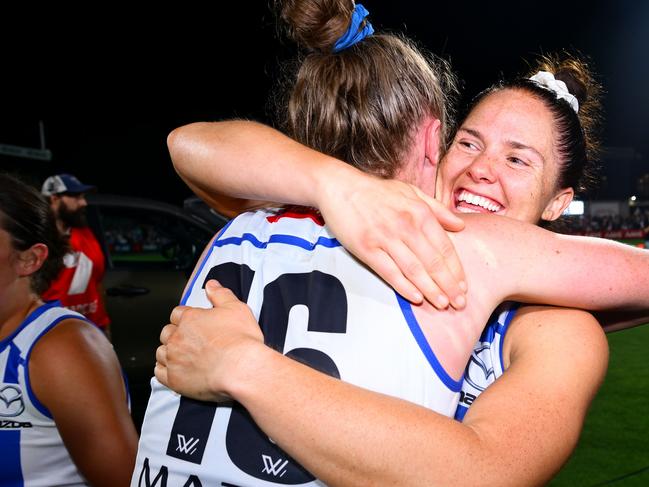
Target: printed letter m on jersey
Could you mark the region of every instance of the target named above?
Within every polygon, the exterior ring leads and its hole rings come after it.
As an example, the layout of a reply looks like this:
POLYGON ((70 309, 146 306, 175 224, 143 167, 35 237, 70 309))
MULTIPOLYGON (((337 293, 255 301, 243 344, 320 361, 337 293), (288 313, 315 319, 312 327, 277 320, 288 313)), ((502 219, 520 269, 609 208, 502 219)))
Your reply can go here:
POLYGON ((152 482, 151 479, 151 473, 150 469, 149 458, 145 458, 142 469, 140 473, 138 483, 138 487, 157 487, 159 481, 160 483, 159 487, 167 487, 168 474, 168 470, 166 466, 162 466, 152 482))

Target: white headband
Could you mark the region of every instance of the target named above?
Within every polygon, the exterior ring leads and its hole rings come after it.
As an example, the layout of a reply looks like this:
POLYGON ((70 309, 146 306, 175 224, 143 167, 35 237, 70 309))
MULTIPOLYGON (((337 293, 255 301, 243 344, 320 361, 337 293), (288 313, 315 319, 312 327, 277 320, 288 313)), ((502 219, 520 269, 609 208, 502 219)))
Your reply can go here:
POLYGON ((559 99, 563 99, 567 101, 575 112, 578 113, 579 109, 579 104, 577 98, 569 92, 566 85, 563 81, 555 79, 554 74, 544 71, 540 71, 528 79, 536 82, 542 87, 554 92, 559 99))

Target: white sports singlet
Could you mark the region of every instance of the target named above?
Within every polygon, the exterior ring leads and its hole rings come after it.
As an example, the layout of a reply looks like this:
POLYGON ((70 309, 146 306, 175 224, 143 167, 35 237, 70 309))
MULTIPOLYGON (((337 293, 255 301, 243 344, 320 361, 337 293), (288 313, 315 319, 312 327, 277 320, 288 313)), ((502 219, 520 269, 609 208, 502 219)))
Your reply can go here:
POLYGON ((459 402, 455 415, 455 419, 462 421, 469 408, 480 394, 500 377, 505 370, 502 356, 505 336, 512 319, 521 304, 512 302, 505 302, 498 307, 491 316, 489 322, 475 346, 463 376, 459 402))
POLYGON ((27 371, 32 348, 41 337, 63 320, 72 318, 87 321, 82 315, 61 307, 58 300, 44 304, 31 313, 11 335, 0 341, 0 486, 13 487, 87 486, 87 484, 73 462, 62 440, 55 423, 49 411, 35 396, 31 388, 27 371))
MULTIPOLYGON (((259 211, 242 215, 228 225, 208 251, 182 301, 190 306, 211 307, 202 288, 208 279, 215 278, 249 305, 259 322, 267 344, 284 354, 345 381, 422 405, 450 417, 455 413, 461 383, 446 375, 427 343, 409 305, 379 278, 353 258, 330 234, 314 214, 259 211)), ((137 487, 323 485, 267 438, 239 404, 202 403, 179 396, 152 379, 152 392, 143 424, 135 470, 131 485, 137 487)))

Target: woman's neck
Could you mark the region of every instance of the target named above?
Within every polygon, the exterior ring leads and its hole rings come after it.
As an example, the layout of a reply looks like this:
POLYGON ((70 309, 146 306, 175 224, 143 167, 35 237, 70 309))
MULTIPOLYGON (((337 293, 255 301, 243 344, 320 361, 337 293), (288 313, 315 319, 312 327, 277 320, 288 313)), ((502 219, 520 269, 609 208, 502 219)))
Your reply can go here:
POLYGON ((16 330, 28 315, 42 304, 40 297, 31 291, 28 286, 25 290, 22 283, 17 283, 17 289, 9 290, 5 290, 2 297, 2 303, 0 303, 0 340, 4 339, 16 330))

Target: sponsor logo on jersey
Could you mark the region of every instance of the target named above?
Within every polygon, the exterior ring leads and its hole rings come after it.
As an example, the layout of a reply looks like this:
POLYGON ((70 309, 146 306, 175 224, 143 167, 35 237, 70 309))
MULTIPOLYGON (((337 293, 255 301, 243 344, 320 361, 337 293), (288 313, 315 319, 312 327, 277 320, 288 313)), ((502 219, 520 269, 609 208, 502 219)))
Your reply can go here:
POLYGON ((286 473, 286 465, 288 464, 288 460, 280 458, 275 462, 269 455, 262 455, 262 459, 264 464, 264 468, 262 471, 262 473, 270 474, 276 477, 278 476, 281 477, 286 473))
POLYGON ((25 410, 25 406, 21 389, 15 385, 6 385, 0 389, 0 417, 15 417, 21 414, 25 410))
POLYGON ((186 439, 184 435, 180 434, 177 434, 177 446, 176 450, 184 454, 193 455, 197 451, 196 446, 200 440, 196 438, 192 438, 186 439))
POLYGON ((0 429, 16 429, 29 428, 33 427, 32 423, 28 422, 21 422, 6 420, 0 420, 0 429))
POLYGON ((464 404, 468 406, 471 406, 477 397, 476 395, 464 391, 460 391, 460 397, 459 402, 460 404, 464 404))
POLYGON ((216 412, 217 404, 193 400, 182 396, 167 445, 166 455, 195 464, 201 464, 209 436, 213 420, 216 412))
POLYGON ((489 383, 489 378, 495 375, 494 369, 490 364, 490 360, 484 360, 488 358, 490 351, 490 343, 484 343, 480 346, 475 348, 470 358, 469 363, 465 372, 465 379, 470 385, 479 391, 483 391, 489 383))

